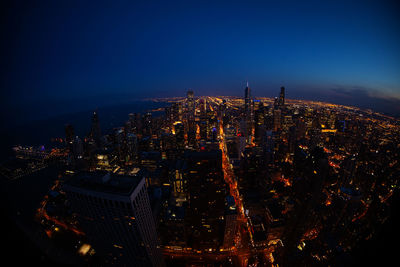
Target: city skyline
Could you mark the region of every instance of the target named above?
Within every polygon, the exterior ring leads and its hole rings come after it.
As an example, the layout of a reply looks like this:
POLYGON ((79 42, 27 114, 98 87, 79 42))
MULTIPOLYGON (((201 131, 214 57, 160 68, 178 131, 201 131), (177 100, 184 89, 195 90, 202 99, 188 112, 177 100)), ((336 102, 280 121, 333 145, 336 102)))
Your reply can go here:
POLYGON ((3 261, 17 265, 51 266, 258 267, 336 266, 385 266, 397 261, 400 232, 400 48, 400 4, 393 0, 281 1, 118 1, 112 4, 105 1, 34 2, 23 0, 0 4, 0 34, 4 40, 0 45, 2 64, 0 71, 0 201, 5 226, 1 228, 5 246, 3 261))
POLYGON ((396 11, 399 7, 395 1, 337 1, 331 2, 267 1, 263 3, 253 2, 244 4, 239 2, 204 4, 194 2, 174 4, 158 3, 121 3, 114 6, 82 4, 28 4, 21 2, 5 5, 3 34, 9 41, 2 44, 3 63, 1 91, 3 111, 10 110, 14 113, 57 114, 83 110, 89 101, 90 109, 110 103, 118 104, 128 99, 178 96, 191 87, 200 95, 232 95, 241 96, 245 81, 249 80, 256 92, 255 96, 273 96, 275 87, 284 86, 291 89, 288 98, 332 101, 339 104, 353 104, 367 108, 376 108, 381 112, 399 115, 400 88, 399 23, 396 11))
MULTIPOLYGON (((277 88, 275 98, 253 97, 254 90, 247 81, 241 97, 223 97, 197 96, 195 90, 188 90, 186 97, 153 99, 143 104, 147 107, 141 114, 131 106, 120 122, 112 127, 105 126, 101 110, 93 110, 85 123, 90 131, 80 135, 73 124, 65 124, 65 134, 52 140, 47 146, 12 146, 13 155, 0 165, 0 175, 7 191, 7 201, 16 202, 19 217, 14 218, 19 224, 31 226, 36 237, 34 244, 40 247, 47 243, 52 249, 31 256, 44 264, 65 263, 86 266, 103 262, 106 266, 130 264, 141 266, 205 266, 209 264, 220 266, 311 266, 361 263, 379 259, 377 251, 365 258, 358 256, 360 249, 370 250, 377 246, 370 243, 377 237, 382 238, 381 229, 397 218, 393 208, 397 205, 398 191, 399 120, 370 110, 321 102, 288 99, 286 87, 277 88), (36 175, 42 178, 34 180, 44 193, 41 200, 31 203, 37 208, 19 203, 13 196, 13 182, 18 182, 18 191, 36 175), (150 103, 159 104, 149 109, 150 103)), ((39 197, 33 191, 27 195, 39 197)), ((49 127, 57 126, 49 122, 49 127)))

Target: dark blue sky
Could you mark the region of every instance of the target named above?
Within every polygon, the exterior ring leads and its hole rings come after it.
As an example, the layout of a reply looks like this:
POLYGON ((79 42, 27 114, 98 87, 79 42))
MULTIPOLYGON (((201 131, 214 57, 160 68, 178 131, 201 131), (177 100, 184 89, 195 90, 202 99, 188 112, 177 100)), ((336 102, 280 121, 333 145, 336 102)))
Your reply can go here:
POLYGON ((2 106, 13 112, 24 114, 26 107, 41 111, 42 115, 48 113, 55 114, 124 101, 134 98, 160 96, 183 96, 188 88, 192 88, 196 95, 243 95, 243 81, 249 80, 255 96, 276 96, 280 85, 286 85, 288 97, 314 99, 358 105, 381 109, 381 104, 391 112, 399 112, 400 86, 400 39, 399 6, 393 1, 284 1, 190 1, 157 3, 152 1, 113 1, 108 4, 97 1, 53 1, 37 3, 16 1, 2 8, 1 31, 3 41, 1 52, 2 58, 1 81, 2 106))

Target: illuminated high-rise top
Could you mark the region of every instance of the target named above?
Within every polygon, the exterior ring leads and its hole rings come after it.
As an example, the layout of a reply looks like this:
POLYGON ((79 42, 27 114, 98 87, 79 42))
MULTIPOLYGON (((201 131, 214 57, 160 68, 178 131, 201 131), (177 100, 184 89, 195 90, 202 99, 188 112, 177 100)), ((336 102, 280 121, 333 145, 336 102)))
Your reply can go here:
POLYGON ((282 86, 280 89, 279 104, 280 108, 281 107, 285 105, 285 87, 282 86))
POLYGON ((101 130, 99 121, 98 114, 95 110, 93 113, 92 120, 92 122, 90 136, 95 141, 98 146, 101 146, 101 130))
POLYGON ((247 113, 245 114, 250 113, 251 103, 251 92, 247 82, 245 90, 245 111, 247 113))
POLYGON ((191 90, 190 89, 187 93, 187 105, 188 119, 190 120, 194 120, 195 107, 194 96, 194 92, 191 90))

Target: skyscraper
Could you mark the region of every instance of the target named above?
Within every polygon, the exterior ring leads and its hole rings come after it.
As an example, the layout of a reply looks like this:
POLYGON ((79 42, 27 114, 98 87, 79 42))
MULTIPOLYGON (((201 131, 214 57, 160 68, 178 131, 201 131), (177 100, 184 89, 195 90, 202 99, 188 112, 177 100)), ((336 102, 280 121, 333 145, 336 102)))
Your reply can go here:
POLYGON ((73 177, 64 184, 64 189, 81 226, 95 249, 105 256, 106 265, 160 266, 164 265, 162 257, 159 249, 155 225, 145 184, 145 180, 143 176, 139 175, 133 176, 118 176, 103 172, 97 172, 95 173, 82 173, 73 177))
POLYGON ((98 147, 101 147, 101 130, 98 115, 97 111, 94 111, 93 114, 92 118, 92 122, 90 136, 95 142, 98 147))
POLYGON ((71 145, 73 141, 75 136, 74 133, 74 129, 72 125, 68 124, 66 125, 65 126, 66 142, 68 145, 69 146, 71 145))
POLYGON ((194 99, 194 92, 191 90, 190 89, 187 93, 187 105, 188 119, 194 119, 195 106, 194 99))
POLYGON ((82 140, 77 136, 76 136, 72 142, 71 146, 72 152, 72 158, 75 165, 79 162, 82 161, 83 155, 84 153, 82 140))
POLYGON ((225 222, 224 239, 224 243, 223 245, 225 249, 228 249, 234 246, 234 241, 237 231, 238 226, 237 223, 237 211, 234 199, 234 198, 230 195, 226 197, 225 202, 225 222))
POLYGON ((142 121, 143 131, 143 136, 151 136, 152 134, 152 127, 153 121, 152 114, 151 112, 147 112, 143 117, 143 123, 142 121))
POLYGON ((174 125, 176 140, 177 147, 180 149, 184 149, 185 147, 185 132, 184 125, 183 123, 179 121, 180 122, 176 122, 172 125, 174 125))
POLYGON ((195 117, 195 109, 194 92, 190 89, 187 93, 187 116, 186 125, 188 140, 188 144, 189 146, 194 147, 196 142, 196 136, 195 117))
POLYGON ((247 118, 248 114, 250 115, 251 103, 251 92, 247 81, 247 84, 245 90, 245 112, 247 118))
POLYGON ((194 249, 209 249, 216 250, 223 242, 223 237, 219 233, 223 233, 224 227, 221 223, 221 219, 224 214, 224 184, 222 166, 222 153, 219 149, 212 151, 206 151, 200 152, 186 151, 184 155, 188 170, 190 170, 187 175, 187 187, 189 194, 188 198, 187 219, 187 223, 188 245, 194 249))
POLYGON ((274 127, 274 131, 276 132, 280 130, 281 126, 281 118, 282 114, 280 109, 275 109, 273 113, 274 125, 273 123, 274 127))
POLYGON ((138 142, 137 137, 135 134, 129 133, 126 135, 127 151, 128 157, 130 162, 134 162, 137 160, 138 152, 138 142))
POLYGON ((252 130, 252 123, 253 117, 252 106, 253 108, 251 97, 251 91, 248 85, 248 82, 247 82, 245 90, 245 116, 246 126, 245 135, 246 137, 248 142, 252 141, 251 140, 252 130))
POLYGON ((280 89, 279 104, 280 107, 283 107, 285 104, 285 87, 282 86, 280 89))

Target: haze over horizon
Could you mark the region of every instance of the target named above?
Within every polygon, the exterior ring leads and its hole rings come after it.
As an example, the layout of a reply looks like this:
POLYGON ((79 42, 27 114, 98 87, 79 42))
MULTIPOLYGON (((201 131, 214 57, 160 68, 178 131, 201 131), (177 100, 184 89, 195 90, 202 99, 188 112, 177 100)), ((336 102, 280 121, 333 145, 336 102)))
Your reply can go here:
POLYGON ((198 95, 226 95, 243 96, 243 81, 248 80, 254 96, 275 97, 281 85, 286 86, 288 98, 316 100, 348 105, 352 105, 400 116, 400 21, 398 16, 399 6, 395 1, 309 1, 305 2, 293 1, 209 2, 147 3, 122 1, 117 4, 76 2, 61 3, 52 1, 37 3, 19 1, 3 5, 1 31, 4 41, 1 51, 3 62, 0 81, 3 117, 19 120, 27 117, 40 118, 125 102, 130 99, 175 96, 184 96, 189 87, 198 95))

